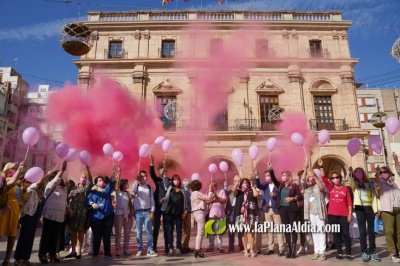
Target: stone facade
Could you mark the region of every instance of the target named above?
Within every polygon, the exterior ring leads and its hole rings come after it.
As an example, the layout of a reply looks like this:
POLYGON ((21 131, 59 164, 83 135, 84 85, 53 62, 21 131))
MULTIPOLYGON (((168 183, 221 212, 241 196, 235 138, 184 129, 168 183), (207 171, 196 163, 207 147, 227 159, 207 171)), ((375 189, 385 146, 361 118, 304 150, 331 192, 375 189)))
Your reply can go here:
MULTIPOLYGON (((202 69, 189 69, 177 67, 177 63, 193 57, 197 60, 208 59, 210 52, 210 42, 207 38, 200 41, 192 54, 185 48, 186 42, 196 34, 195 30, 183 31, 189 24, 197 22, 210 24, 207 34, 211 37, 228 41, 228 36, 253 24, 257 24, 256 37, 267 40, 267 57, 259 58, 256 49, 256 40, 250 41, 251 45, 242 51, 243 58, 252 64, 251 68, 237 70, 227 87, 233 89, 230 93, 227 108, 228 126, 223 130, 205 130, 207 138, 204 162, 216 156, 231 161, 231 149, 240 147, 246 155, 252 143, 265 148, 265 140, 280 133, 263 126, 269 123, 261 115, 261 96, 277 96, 280 108, 305 112, 312 129, 318 131, 326 127, 331 133, 331 141, 324 146, 322 157, 326 160, 325 167, 326 172, 335 169, 345 174, 352 161, 354 166, 365 166, 364 152, 360 151, 352 160, 347 151, 347 141, 355 136, 363 140, 369 133, 361 129, 357 103, 353 69, 358 60, 351 57, 347 35, 351 22, 342 20, 341 12, 247 11, 139 11, 137 12, 88 12, 89 18, 85 24, 93 31, 95 38, 92 50, 74 62, 79 69, 78 80, 83 89, 88 89, 94 73, 107 75, 122 84, 155 110, 155 100, 158 95, 174 95, 178 103, 184 104, 185 99, 191 99, 192 80, 202 69), (317 100, 320 106, 325 104, 325 100, 331 101, 330 119, 324 120, 324 111, 316 112, 317 100), (174 52, 165 56, 162 43, 167 40, 174 44, 174 52), (235 121, 241 123, 246 117, 255 123, 256 127, 234 127, 235 121), (112 45, 119 45, 117 52, 112 52, 112 45), (249 109, 244 109, 243 98, 249 109), (172 85, 165 89, 166 82, 172 85)), ((245 155, 244 172, 248 174, 255 165, 265 168, 265 156, 254 163, 245 155)), ((179 131, 179 123, 191 118, 189 112, 185 112, 172 131, 164 133, 173 137, 175 131, 179 131)), ((315 151, 311 163, 316 164, 320 153, 315 151)), ((172 150, 170 158, 174 158, 174 150, 172 150)))

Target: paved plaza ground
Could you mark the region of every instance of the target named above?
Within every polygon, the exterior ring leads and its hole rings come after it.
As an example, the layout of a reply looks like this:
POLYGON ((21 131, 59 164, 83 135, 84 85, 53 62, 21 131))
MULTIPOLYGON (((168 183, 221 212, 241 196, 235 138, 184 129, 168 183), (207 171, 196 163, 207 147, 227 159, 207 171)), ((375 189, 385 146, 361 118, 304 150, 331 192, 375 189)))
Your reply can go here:
MULTIPOLYGON (((131 233, 130 250, 132 256, 126 257, 122 256, 111 259, 105 259, 101 254, 98 259, 93 259, 85 252, 80 260, 72 259, 63 259, 69 253, 66 251, 61 252, 61 265, 82 265, 86 266, 115 265, 202 265, 206 266, 219 265, 249 265, 254 266, 263 265, 295 265, 300 266, 305 265, 309 266, 314 265, 339 265, 341 264, 362 265, 374 264, 379 265, 395 265, 396 263, 391 262, 386 251, 385 237, 380 235, 377 238, 377 252, 382 259, 382 262, 363 262, 360 255, 360 247, 359 242, 352 241, 353 261, 341 260, 335 260, 336 250, 327 251, 327 261, 315 261, 311 260, 311 253, 306 255, 302 255, 295 259, 288 259, 274 255, 267 256, 259 255, 254 258, 245 258, 241 252, 240 254, 237 246, 235 253, 230 253, 220 254, 216 252, 211 253, 207 253, 207 257, 203 259, 199 258, 195 258, 193 253, 183 255, 179 257, 169 257, 161 253, 158 257, 136 257, 137 247, 135 233, 131 233)), ((37 228, 36 235, 31 262, 35 264, 40 264, 37 255, 41 232, 41 228, 37 228)), ((6 246, 6 237, 0 238, 0 259, 4 258, 6 246)), ((190 248, 194 249, 194 242, 196 233, 196 229, 192 228, 190 244, 190 248)), ((163 233, 161 229, 159 239, 159 245, 158 250, 163 251, 161 239, 163 233)), ((223 241, 223 245, 227 250, 228 239, 225 235, 223 241)), ((208 248, 208 239, 204 239, 203 244, 203 249, 208 248)), ((112 254, 115 255, 114 244, 114 237, 112 237, 112 254)), ((263 251, 267 246, 263 245, 263 251)), ((145 239, 145 233, 142 238, 145 239)))

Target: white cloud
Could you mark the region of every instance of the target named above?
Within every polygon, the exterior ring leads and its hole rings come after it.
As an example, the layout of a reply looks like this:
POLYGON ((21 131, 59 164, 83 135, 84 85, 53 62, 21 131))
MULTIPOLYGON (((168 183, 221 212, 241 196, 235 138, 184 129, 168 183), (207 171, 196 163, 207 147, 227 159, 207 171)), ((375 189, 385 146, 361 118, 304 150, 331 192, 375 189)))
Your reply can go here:
POLYGON ((78 20, 75 18, 66 18, 49 22, 45 22, 31 25, 14 28, 4 29, 0 29, 0 40, 6 41, 7 40, 19 41, 32 40, 45 40, 59 35, 64 25, 69 22, 78 20))

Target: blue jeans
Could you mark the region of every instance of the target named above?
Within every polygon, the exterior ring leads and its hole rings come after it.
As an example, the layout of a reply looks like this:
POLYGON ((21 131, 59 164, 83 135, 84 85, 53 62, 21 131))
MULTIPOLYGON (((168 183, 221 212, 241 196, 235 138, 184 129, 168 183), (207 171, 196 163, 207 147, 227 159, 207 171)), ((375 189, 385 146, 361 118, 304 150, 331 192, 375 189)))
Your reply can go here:
POLYGON ((173 241, 173 232, 174 226, 175 226, 177 234, 176 247, 177 249, 181 249, 182 229, 182 218, 183 217, 175 215, 165 214, 163 216, 165 225, 167 232, 168 246, 169 250, 174 248, 173 241))
POLYGON ((136 230, 136 235, 138 247, 138 251, 143 251, 142 231, 143 225, 144 224, 146 232, 147 248, 147 252, 153 250, 153 244, 152 227, 152 223, 150 219, 150 211, 141 211, 135 210, 136 230))

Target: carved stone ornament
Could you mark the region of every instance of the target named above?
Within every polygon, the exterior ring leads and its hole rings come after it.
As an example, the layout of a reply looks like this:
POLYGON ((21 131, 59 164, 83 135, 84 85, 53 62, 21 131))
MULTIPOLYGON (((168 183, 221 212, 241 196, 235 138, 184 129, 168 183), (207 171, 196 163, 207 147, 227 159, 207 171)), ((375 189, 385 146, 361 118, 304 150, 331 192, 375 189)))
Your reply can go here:
POLYGON ((331 35, 333 35, 333 39, 337 40, 340 39, 339 33, 335 30, 333 30, 333 34, 331 35))
POLYGON ((148 31, 144 31, 143 34, 144 39, 148 40, 149 38, 150 40, 150 32, 148 31))
POLYGON ((166 80, 160 83, 155 87, 152 90, 155 95, 177 95, 183 92, 182 91, 182 90, 173 83, 168 79, 166 79, 166 80))
POLYGON ((337 89, 333 87, 333 85, 329 82, 325 80, 318 80, 314 82, 313 82, 311 86, 310 91, 311 94, 326 95, 332 95, 336 93, 337 93, 337 89))
POLYGON ((299 38, 296 30, 292 30, 291 33, 292 38, 294 39, 298 39, 299 38))
POLYGON ((284 90, 278 86, 273 82, 269 79, 267 79, 267 80, 261 83, 255 90, 257 94, 263 94, 274 95, 278 95, 284 93, 284 90))
POLYGON ((289 32, 288 34, 287 30, 283 30, 282 33, 283 40, 284 39, 289 39, 289 32))
POLYGON ((134 34, 134 38, 138 40, 142 39, 141 38, 141 34, 139 30, 136 30, 134 34))

